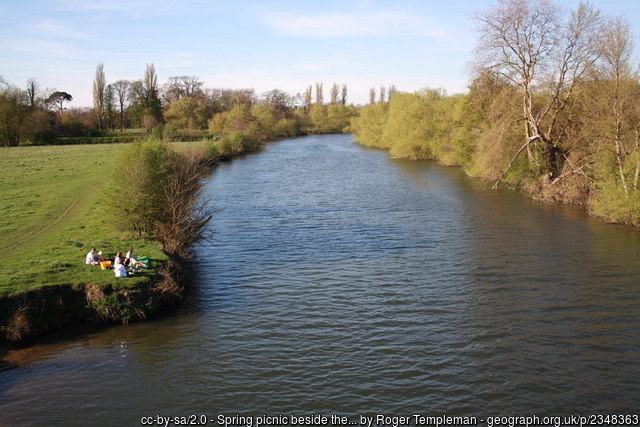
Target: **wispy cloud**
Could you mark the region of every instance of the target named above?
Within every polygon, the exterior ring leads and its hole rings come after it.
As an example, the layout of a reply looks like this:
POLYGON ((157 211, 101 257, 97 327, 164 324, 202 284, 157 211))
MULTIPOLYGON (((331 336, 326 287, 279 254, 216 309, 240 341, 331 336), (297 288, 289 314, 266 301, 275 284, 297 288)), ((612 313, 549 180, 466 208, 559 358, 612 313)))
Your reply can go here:
POLYGON ((417 35, 441 39, 450 38, 450 31, 441 25, 426 17, 395 12, 386 13, 382 12, 369 13, 365 12, 351 13, 338 13, 314 15, 295 14, 288 12, 266 14, 263 19, 266 25, 278 34, 314 38, 329 38, 349 36, 356 37, 371 37, 417 35))
POLYGON ((88 35, 71 29, 69 25, 66 25, 61 21, 53 19, 43 19, 27 25, 26 29, 29 33, 34 34, 43 35, 51 37, 79 39, 86 40, 92 39, 88 35))
POLYGON ((145 0, 107 0, 97 1, 75 0, 57 0, 56 7, 59 10, 70 12, 127 12, 143 10, 148 10, 153 11, 157 2, 145 0))
POLYGON ((188 14, 193 10, 206 10, 212 7, 217 2, 206 0, 180 0, 180 2, 151 0, 102 0, 98 1, 76 0, 53 0, 53 8, 59 11, 82 14, 83 13, 97 14, 103 16, 116 15, 120 15, 124 14, 128 16, 143 17, 168 16, 174 16, 188 14))
POLYGON ((9 44, 5 50, 36 55, 40 57, 53 57, 70 59, 77 58, 82 54, 78 50, 65 43, 56 41, 46 40, 25 39, 21 40, 17 40, 9 44))

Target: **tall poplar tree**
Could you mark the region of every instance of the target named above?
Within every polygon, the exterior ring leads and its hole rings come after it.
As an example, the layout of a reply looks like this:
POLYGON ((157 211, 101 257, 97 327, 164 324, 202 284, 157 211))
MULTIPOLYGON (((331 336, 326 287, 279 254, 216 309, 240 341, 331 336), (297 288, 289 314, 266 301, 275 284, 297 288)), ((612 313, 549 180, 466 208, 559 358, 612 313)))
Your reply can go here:
POLYGON ((338 100, 340 89, 337 83, 334 82, 330 91, 330 105, 338 105, 338 100))
POLYGON ((343 84, 341 88, 341 105, 346 105, 347 99, 347 85, 345 84, 343 84))
POLYGON ((98 126, 102 131, 104 124, 104 102, 106 82, 103 63, 97 65, 94 79, 93 84, 93 98, 94 110, 96 114, 98 121, 98 126))
POLYGON ((145 111, 145 115, 153 117, 155 120, 159 121, 162 116, 161 103, 159 97, 158 84, 157 80, 158 80, 154 65, 152 62, 151 64, 147 64, 143 81, 143 85, 146 99, 145 111))
POLYGON ((322 104, 324 103, 323 98, 323 83, 319 82, 318 81, 315 85, 316 91, 316 103, 322 104))

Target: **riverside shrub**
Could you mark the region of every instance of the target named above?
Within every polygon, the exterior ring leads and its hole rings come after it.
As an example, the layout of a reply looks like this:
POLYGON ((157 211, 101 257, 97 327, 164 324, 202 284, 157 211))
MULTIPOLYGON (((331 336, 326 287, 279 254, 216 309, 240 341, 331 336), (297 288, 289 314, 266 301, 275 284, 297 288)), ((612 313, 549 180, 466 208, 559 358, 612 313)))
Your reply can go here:
POLYGON ((154 224, 163 219, 166 194, 164 190, 167 186, 171 175, 170 162, 170 157, 174 155, 161 140, 150 137, 129 146, 120 154, 112 170, 110 182, 106 187, 104 195, 108 216, 114 228, 121 231, 136 232, 139 236, 153 234, 154 224))

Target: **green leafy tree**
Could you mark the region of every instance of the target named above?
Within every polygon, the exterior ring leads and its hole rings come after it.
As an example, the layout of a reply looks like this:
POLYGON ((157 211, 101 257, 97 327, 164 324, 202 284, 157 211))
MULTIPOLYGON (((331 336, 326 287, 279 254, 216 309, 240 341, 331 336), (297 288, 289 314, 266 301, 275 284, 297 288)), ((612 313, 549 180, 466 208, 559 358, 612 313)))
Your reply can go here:
POLYGON ((351 129, 357 141, 366 146, 377 148, 390 148, 389 140, 384 140, 382 136, 388 116, 389 103, 379 104, 372 103, 365 106, 360 109, 360 114, 351 120, 351 129))
POLYGON ((324 132, 326 128, 327 120, 327 107, 319 102, 317 102, 312 105, 311 110, 309 114, 313 128, 313 132, 319 134, 324 132))
POLYGON ((640 80, 631 59, 633 51, 632 38, 628 23, 619 18, 607 23, 602 43, 602 54, 595 70, 595 79, 587 93, 591 102, 585 103, 588 120, 581 128, 581 137, 591 142, 590 146, 591 152, 584 152, 584 157, 593 159, 588 175, 592 182, 592 192, 589 202, 591 212, 606 219, 640 226, 640 80))
POLYGON ((415 159, 436 159, 432 139, 435 132, 435 110, 434 105, 437 95, 429 91, 421 96, 417 94, 399 94, 394 97, 393 101, 389 103, 388 118, 384 128, 382 138, 390 144, 390 154, 395 157, 415 159))
POLYGON ((206 109, 206 105, 200 100, 195 99, 191 97, 183 97, 171 103, 164 116, 167 124, 179 129, 186 129, 190 131, 204 128, 207 122, 206 109))
POLYGON ((282 116, 282 115, 271 106, 262 104, 258 104, 251 107, 251 114, 255 119, 262 133, 268 138, 272 138, 276 136, 276 126, 282 116))
POLYGON ((341 133, 345 132, 350 124, 352 117, 357 114, 354 109, 341 104, 336 104, 327 106, 327 113, 326 122, 323 127, 325 132, 330 133, 341 133))
POLYGON ((255 118, 251 113, 251 109, 248 105, 242 104, 236 104, 230 111, 217 114, 209 121, 209 128, 212 133, 220 135, 221 137, 219 148, 220 155, 224 157, 238 154, 247 151, 253 151, 262 147, 268 136, 255 118))
POLYGON ((155 238, 161 242, 166 253, 187 258, 190 245, 202 238, 202 229, 211 218, 208 202, 200 197, 202 186, 200 180, 205 171, 204 159, 200 157, 191 158, 172 150, 161 140, 150 137, 144 140, 130 145, 120 155, 112 171, 110 182, 104 194, 105 205, 115 232, 134 232, 141 236, 155 238))
POLYGON ((58 108, 60 117, 63 115, 63 111, 64 103, 72 101, 73 97, 66 92, 62 91, 54 91, 45 101, 46 105, 56 106, 58 108))
POLYGON ((116 126, 116 94, 113 85, 108 85, 105 90, 104 94, 103 107, 103 126, 105 129, 109 128, 114 130, 116 126))
POLYGON ((209 132, 213 135, 222 135, 226 131, 229 115, 228 111, 218 113, 214 114, 212 118, 208 120, 208 126, 209 132))
POLYGON ((146 110, 146 94, 142 80, 136 80, 131 82, 128 89, 128 100, 129 106, 127 109, 127 115, 129 119, 134 127, 140 127, 146 110))

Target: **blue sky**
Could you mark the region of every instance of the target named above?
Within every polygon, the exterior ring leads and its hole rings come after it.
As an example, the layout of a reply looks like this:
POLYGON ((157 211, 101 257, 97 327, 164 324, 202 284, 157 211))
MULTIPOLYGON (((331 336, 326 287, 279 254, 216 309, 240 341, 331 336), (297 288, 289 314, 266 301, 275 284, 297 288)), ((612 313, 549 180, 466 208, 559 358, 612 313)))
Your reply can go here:
MULTIPOLYGON (((42 86, 66 91, 74 96, 73 107, 91 106, 91 87, 97 63, 104 63, 107 81, 142 78, 147 63, 154 63, 161 84, 170 76, 189 75, 198 76, 209 87, 254 88, 258 94, 276 88, 295 94, 316 82, 324 82, 326 100, 331 83, 348 84, 350 103, 367 103, 369 87, 394 84, 402 91, 413 91, 424 87, 443 88, 452 93, 465 91, 469 78, 467 63, 471 58, 476 36, 472 14, 492 6, 493 1, 478 0, 314 1, 297 0, 259 1, 236 0, 230 1, 185 0, 179 1, 141 0, 0 0, 0 76, 21 88, 29 77, 36 77, 42 86)), ((610 16, 625 15, 637 37, 640 18, 640 2, 633 0, 595 0, 590 3, 610 16)), ((561 3, 570 9, 578 5, 578 0, 569 0, 561 3)))

